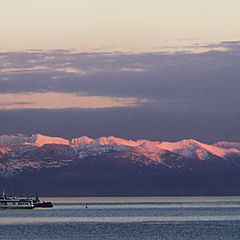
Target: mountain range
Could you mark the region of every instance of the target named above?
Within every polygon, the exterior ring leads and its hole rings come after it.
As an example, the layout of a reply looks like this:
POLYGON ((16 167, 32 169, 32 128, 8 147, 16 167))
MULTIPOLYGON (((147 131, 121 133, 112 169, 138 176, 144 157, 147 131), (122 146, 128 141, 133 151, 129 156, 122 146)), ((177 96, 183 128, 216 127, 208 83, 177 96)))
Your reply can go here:
POLYGON ((214 144, 206 144, 193 139, 186 139, 176 142, 166 142, 152 141, 143 139, 135 141, 111 136, 94 139, 84 136, 68 140, 63 138, 46 136, 39 134, 28 135, 0 135, 0 187, 16 194, 36 194, 58 196, 71 196, 138 195, 235 195, 240 193, 240 142, 218 142, 214 144))

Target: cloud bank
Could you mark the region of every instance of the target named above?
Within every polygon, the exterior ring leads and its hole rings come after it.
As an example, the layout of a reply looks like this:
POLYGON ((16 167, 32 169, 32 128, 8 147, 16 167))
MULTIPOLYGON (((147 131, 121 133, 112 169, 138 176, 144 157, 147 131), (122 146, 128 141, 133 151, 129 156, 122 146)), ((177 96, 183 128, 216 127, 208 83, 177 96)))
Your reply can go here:
POLYGON ((2 94, 7 93, 19 93, 46 92, 69 93, 85 96, 100 96, 116 98, 126 98, 147 99, 147 102, 160 107, 182 111, 195 109, 209 111, 237 111, 239 107, 238 95, 240 88, 238 83, 240 76, 239 68, 240 56, 240 42, 224 42, 217 45, 201 46, 207 49, 215 47, 224 47, 224 51, 211 50, 201 53, 178 52, 173 54, 163 52, 157 53, 127 54, 118 52, 108 53, 76 53, 66 50, 17 52, 0 54, 0 91, 2 94))
MULTIPOLYGON (((81 112, 84 117, 91 119, 92 113, 96 118, 103 117, 102 111, 97 111, 98 108, 106 108, 106 115, 112 120, 107 120, 109 129, 118 128, 119 132, 113 135, 133 138, 140 135, 136 132, 142 131, 144 137, 156 139, 156 133, 166 136, 166 140, 173 140, 195 136, 198 140, 207 141, 224 139, 231 140, 238 139, 236 131, 240 128, 235 124, 240 115, 240 103, 239 99, 240 85, 240 42, 230 41, 217 44, 195 46, 197 52, 178 52, 140 53, 102 52, 80 53, 68 50, 56 50, 52 51, 30 50, 22 52, 0 52, 0 109, 5 109, 2 120, 5 124, 0 132, 10 128, 6 121, 7 109, 20 109, 22 115, 27 114, 25 110, 31 108, 31 112, 40 108, 48 108, 46 103, 40 104, 33 96, 44 96, 45 100, 50 104, 52 109, 64 108, 69 110, 64 112, 64 118, 71 122, 75 121, 70 109, 74 108, 75 113, 81 112), (136 123, 131 131, 134 136, 123 135, 127 124, 131 124, 135 121, 136 123), (17 96, 28 96, 28 98, 17 98, 17 96), (65 101, 64 96, 69 96, 69 100, 65 101), (122 112, 117 118, 116 111, 122 112), (198 52, 199 48, 206 50, 198 52)), ((99 129, 91 137, 106 135, 111 132, 96 122, 99 129)), ((71 137, 75 134, 70 129, 62 135, 71 137)), ((50 121, 46 112, 44 118, 46 125, 50 121)), ((86 123, 85 127, 89 130, 90 126, 86 123)), ((18 114, 14 111, 10 114, 18 114)), ((27 131, 25 127, 21 131, 27 131)))

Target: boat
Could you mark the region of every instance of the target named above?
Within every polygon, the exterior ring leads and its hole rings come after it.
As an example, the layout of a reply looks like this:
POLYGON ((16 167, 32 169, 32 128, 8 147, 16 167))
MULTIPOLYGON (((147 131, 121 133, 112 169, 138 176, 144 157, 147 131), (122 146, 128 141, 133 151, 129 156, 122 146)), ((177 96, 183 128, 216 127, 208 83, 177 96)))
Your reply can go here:
POLYGON ((4 192, 0 198, 0 209, 24 209, 43 208, 52 208, 53 206, 54 205, 50 202, 41 202, 38 197, 34 198, 22 198, 20 199, 16 197, 7 197, 4 192))
POLYGON ((50 202, 45 202, 43 201, 42 203, 38 197, 37 197, 34 199, 33 200, 34 207, 41 208, 52 208, 53 206, 54 205, 50 202))
POLYGON ((34 208, 34 204, 32 199, 25 199, 27 198, 22 199, 18 199, 14 197, 10 197, 2 196, 4 197, 0 197, 0 209, 32 209, 34 208))

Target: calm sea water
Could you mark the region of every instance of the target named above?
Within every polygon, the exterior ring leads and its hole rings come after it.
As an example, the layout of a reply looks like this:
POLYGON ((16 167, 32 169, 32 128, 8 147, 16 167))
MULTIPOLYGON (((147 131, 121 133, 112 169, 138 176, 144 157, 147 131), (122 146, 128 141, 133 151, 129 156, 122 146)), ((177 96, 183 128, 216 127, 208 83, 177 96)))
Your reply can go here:
POLYGON ((53 202, 55 208, 49 209, 15 210, 0 210, 0 239, 32 239, 52 239, 71 239, 110 240, 150 240, 155 239, 171 240, 182 239, 187 240, 200 239, 215 240, 224 239, 240 239, 240 197, 139 197, 135 198, 47 198, 42 199, 53 202), (88 208, 85 207, 87 203, 88 208))

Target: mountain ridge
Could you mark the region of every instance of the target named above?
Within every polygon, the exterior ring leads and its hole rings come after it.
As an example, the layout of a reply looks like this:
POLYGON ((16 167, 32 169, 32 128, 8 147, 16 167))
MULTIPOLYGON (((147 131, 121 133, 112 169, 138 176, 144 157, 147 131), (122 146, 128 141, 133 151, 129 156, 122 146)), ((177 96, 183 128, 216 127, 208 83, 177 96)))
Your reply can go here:
MULTIPOLYGON (((202 143, 196 140, 192 139, 184 139, 180 141, 176 142, 165 142, 153 141, 142 139, 136 141, 129 139, 128 140, 121 138, 112 136, 106 137, 102 137, 95 139, 90 138, 86 136, 83 136, 69 140, 59 137, 52 137, 44 135, 38 133, 32 135, 28 137, 21 134, 15 135, 4 135, 0 136, 0 145, 31 145, 40 147, 46 144, 59 144, 68 145, 73 147, 86 146, 103 146, 116 147, 120 146, 131 147, 136 147, 142 144, 149 143, 149 145, 153 146, 155 145, 164 150, 173 151, 176 153, 181 152, 177 149, 188 149, 192 151, 203 148, 207 151, 220 157, 225 157, 223 156, 229 153, 240 153, 240 143, 226 142, 219 142, 211 144, 202 143)), ((183 155, 187 157, 187 153, 182 153, 183 155)))
POLYGON ((117 194, 115 188, 120 187, 119 191, 127 195, 133 192, 137 194, 151 193, 160 194, 164 191, 170 193, 180 191, 192 193, 196 191, 213 193, 217 189, 225 189, 224 192, 235 192, 240 191, 239 183, 240 179, 240 154, 239 143, 225 142, 218 142, 214 144, 206 144, 193 139, 184 139, 177 142, 151 141, 146 139, 134 140, 111 136, 94 139, 84 136, 68 140, 63 138, 46 136, 41 134, 34 134, 30 136, 19 135, 0 135, 0 180, 5 181, 10 179, 20 189, 26 186, 31 189, 37 188, 46 193, 50 192, 62 194, 69 188, 70 194, 96 194, 100 191, 111 194, 117 194), (145 190, 140 188, 140 184, 147 185, 145 190), (124 190, 128 184, 128 190, 124 190))

